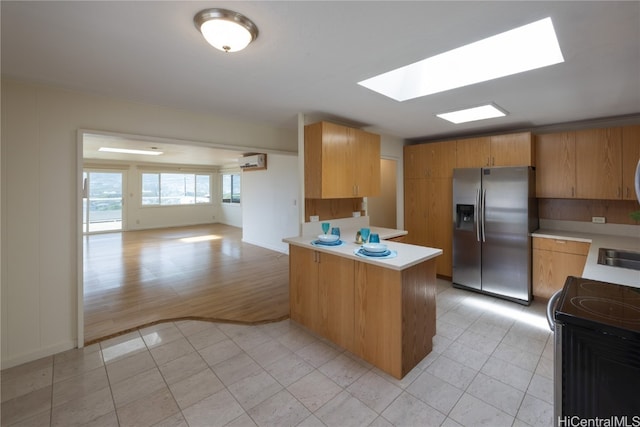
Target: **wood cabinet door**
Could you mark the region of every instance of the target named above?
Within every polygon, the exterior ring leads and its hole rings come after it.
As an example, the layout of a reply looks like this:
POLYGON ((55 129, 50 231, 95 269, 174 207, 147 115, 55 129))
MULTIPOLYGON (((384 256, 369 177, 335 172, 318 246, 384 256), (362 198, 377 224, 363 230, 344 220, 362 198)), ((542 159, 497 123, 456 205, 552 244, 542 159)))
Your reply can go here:
POLYGON ((426 178, 427 174, 428 152, 426 144, 418 144, 414 145, 404 146, 403 150, 404 176, 405 179, 415 179, 426 178))
POLYGON ((640 125, 636 126, 627 126, 622 129, 622 193, 623 191, 622 198, 625 200, 637 200, 635 192, 635 171, 639 160, 640 162, 640 125))
POLYGON ((353 352, 360 357, 399 378, 402 378, 402 352, 403 348, 402 337, 402 279, 400 271, 384 268, 361 262, 355 262, 355 331, 353 352))
POLYGON ((314 124, 305 126, 304 131, 304 179, 305 197, 318 199, 322 198, 322 191, 323 187, 322 178, 322 142, 323 128, 322 123, 316 123, 314 124))
POLYGON ((332 199, 374 196, 380 195, 380 135, 327 122, 319 122, 314 124, 305 126, 305 150, 304 157, 305 179, 305 197, 312 199, 332 199))
POLYGON ((323 122, 322 147, 321 161, 322 165, 322 198, 332 198, 355 197, 355 169, 354 165, 355 155, 355 145, 349 129, 345 127, 331 123, 323 122))
POLYGON ((533 249, 532 254, 532 292, 535 297, 548 298, 556 291, 562 288, 566 280, 567 276, 582 276, 587 256, 568 253, 563 253, 545 250, 533 249))
POLYGON ((381 189, 380 150, 380 137, 379 135, 356 129, 350 129, 351 136, 353 147, 353 162, 350 166, 354 171, 354 183, 356 187, 355 193, 353 197, 375 197, 380 195, 381 189))
POLYGON ((427 241, 427 217, 428 187, 426 179, 409 179, 404 181, 404 202, 405 206, 404 213, 405 217, 404 226, 408 233, 406 236, 406 243, 418 245, 426 245, 427 241))
POLYGON ((456 141, 444 141, 425 144, 428 151, 427 160, 427 178, 448 178, 452 177, 453 171, 456 165, 456 141))
POLYGON ((319 316, 318 299, 318 268, 319 264, 316 262, 317 252, 296 246, 290 245, 289 257, 290 257, 289 281, 290 315, 291 319, 305 326, 314 331, 318 331, 318 320, 319 316))
POLYGON ((491 166, 535 166, 534 162, 532 137, 530 132, 519 133, 493 136, 490 137, 491 153, 491 166))
POLYGON ((622 195, 622 135, 621 128, 604 128, 576 131, 576 197, 582 199, 597 199, 612 200, 621 199, 622 195))
POLYGON ((318 332, 323 336, 344 348, 349 349, 353 348, 354 316, 354 261, 346 258, 319 252, 318 289, 318 300, 319 317, 318 332))
POLYGON ((561 133, 545 134, 536 136, 535 144, 536 160, 536 196, 542 198, 574 198, 576 186, 576 151, 575 132, 563 132, 561 133))
POLYGON ((490 141, 490 137, 480 137, 478 138, 472 138, 457 140, 456 143, 456 168, 462 168, 485 167, 490 165, 491 148, 490 141))
POLYGON ((443 255, 436 258, 436 262, 437 274, 452 277, 452 236, 453 232, 452 195, 452 178, 427 179, 427 217, 426 226, 427 230, 426 245, 431 247, 443 249, 443 255))

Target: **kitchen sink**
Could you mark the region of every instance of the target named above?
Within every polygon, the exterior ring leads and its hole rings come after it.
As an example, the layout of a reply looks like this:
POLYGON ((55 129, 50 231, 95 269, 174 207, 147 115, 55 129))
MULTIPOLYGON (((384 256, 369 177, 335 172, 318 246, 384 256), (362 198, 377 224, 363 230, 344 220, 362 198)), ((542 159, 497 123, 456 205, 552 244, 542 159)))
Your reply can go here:
POLYGON ((640 252, 605 248, 599 248, 598 261, 599 264, 624 268, 636 270, 640 270, 640 252))

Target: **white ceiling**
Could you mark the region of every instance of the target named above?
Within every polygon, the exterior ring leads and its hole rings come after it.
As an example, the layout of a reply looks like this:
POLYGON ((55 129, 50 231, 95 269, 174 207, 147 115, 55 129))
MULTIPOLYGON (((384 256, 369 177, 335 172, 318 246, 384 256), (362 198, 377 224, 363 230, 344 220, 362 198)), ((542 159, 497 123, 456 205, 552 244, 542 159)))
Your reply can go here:
POLYGON ((1 61, 2 75, 142 102, 208 112, 212 114, 268 123, 278 127, 296 128, 296 113, 333 116, 382 133, 408 139, 428 139, 543 126, 557 123, 640 114, 640 1, 590 1, 438 2, 414 1, 260 1, 256 2, 202 1, 1 1, 1 61), (553 19, 565 63, 400 103, 361 87, 356 83, 371 76, 549 16, 553 19), (225 7, 245 14, 259 26, 260 37, 243 52, 226 54, 208 46, 193 24, 193 17, 201 8, 225 7), (453 126, 434 114, 477 105, 492 101, 510 113, 504 118, 453 126))
POLYGON ((120 162, 154 163, 178 165, 200 165, 212 167, 238 167, 238 159, 251 152, 242 152, 221 148, 213 148, 204 144, 199 144, 184 142, 172 142, 155 138, 140 138, 136 139, 119 135, 83 133, 83 156, 85 160, 104 160, 120 162), (156 156, 107 152, 99 152, 100 147, 125 148, 132 148, 140 150, 156 150, 164 154, 156 156))

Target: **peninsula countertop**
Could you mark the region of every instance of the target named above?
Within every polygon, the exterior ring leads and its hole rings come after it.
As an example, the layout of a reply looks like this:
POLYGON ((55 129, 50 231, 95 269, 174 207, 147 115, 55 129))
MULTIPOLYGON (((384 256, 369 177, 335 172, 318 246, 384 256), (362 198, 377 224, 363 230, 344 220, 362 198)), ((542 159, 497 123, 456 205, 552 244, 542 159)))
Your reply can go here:
POLYGON ((373 257, 364 257, 356 255, 357 251, 362 245, 355 243, 355 235, 357 230, 341 229, 341 239, 343 244, 339 246, 325 246, 311 244, 316 240, 315 236, 303 236, 286 238, 282 241, 292 245, 340 256, 394 270, 403 270, 438 256, 442 255, 443 251, 440 249, 414 245, 384 240, 404 235, 406 232, 399 230, 386 229, 378 227, 370 227, 373 233, 380 234, 381 242, 387 245, 388 249, 397 252, 397 256, 393 258, 386 258, 382 259, 373 257))

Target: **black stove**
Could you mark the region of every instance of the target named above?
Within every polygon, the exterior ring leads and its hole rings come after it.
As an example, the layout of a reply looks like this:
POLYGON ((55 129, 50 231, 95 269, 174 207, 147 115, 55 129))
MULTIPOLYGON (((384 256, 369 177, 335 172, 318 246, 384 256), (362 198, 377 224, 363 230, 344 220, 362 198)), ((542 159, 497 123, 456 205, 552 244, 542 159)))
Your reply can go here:
POLYGON ((588 328, 594 328, 610 334, 640 340, 640 288, 633 287, 569 276, 565 283, 563 294, 557 306, 555 315, 557 320, 569 324, 573 324, 588 328))
MULTIPOLYGON (((615 417, 640 417, 640 396, 638 392, 640 385, 640 289, 632 287, 570 276, 566 280, 555 309, 554 346, 555 413, 558 424, 564 419, 564 425, 572 425, 565 422, 575 415, 584 419, 615 417)), ((549 308, 552 309, 555 297, 550 300, 549 308)), ((626 418, 630 422, 635 418, 626 418)))

